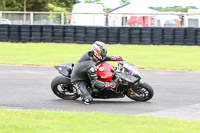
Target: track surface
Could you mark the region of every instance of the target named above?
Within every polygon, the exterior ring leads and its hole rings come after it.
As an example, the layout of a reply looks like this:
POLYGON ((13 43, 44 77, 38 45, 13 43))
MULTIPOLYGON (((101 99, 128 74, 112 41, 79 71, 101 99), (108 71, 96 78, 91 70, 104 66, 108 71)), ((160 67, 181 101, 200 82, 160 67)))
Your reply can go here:
POLYGON ((50 86, 51 82, 54 77, 59 76, 59 74, 53 67, 33 66, 18 66, 0 65, 0 108, 13 109, 23 109, 52 110, 66 111, 87 112, 113 113, 125 115, 141 115, 152 116, 169 117, 181 119, 185 119, 200 120, 200 71, 179 71, 157 70, 140 70, 143 80, 150 84, 153 88, 155 93, 154 97, 148 102, 136 102, 131 100, 127 98, 113 99, 94 99, 94 103, 88 106, 83 104, 80 99, 73 101, 67 100, 63 100, 56 97, 51 90, 50 86))

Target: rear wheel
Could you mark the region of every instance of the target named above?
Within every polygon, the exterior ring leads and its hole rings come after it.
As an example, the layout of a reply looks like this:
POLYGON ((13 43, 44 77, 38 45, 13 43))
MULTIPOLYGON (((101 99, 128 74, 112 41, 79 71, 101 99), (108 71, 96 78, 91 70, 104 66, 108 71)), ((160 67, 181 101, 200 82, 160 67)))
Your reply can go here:
POLYGON ((54 94, 60 98, 64 99, 65 100, 74 100, 80 97, 78 96, 80 95, 78 95, 76 90, 71 83, 69 79, 63 76, 59 76, 57 77, 53 80, 51 84, 51 88, 54 94))
POLYGON ((144 82, 142 83, 140 83, 136 89, 129 89, 126 94, 126 96, 130 98, 131 99, 135 100, 136 101, 147 101, 151 99, 153 97, 154 93, 154 92, 151 86, 148 84, 144 82))

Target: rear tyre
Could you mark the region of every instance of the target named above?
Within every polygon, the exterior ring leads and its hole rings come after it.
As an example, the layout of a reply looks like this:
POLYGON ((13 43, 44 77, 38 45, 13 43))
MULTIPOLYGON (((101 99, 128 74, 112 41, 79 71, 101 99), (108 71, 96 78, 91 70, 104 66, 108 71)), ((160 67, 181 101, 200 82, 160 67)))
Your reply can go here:
POLYGON ((78 96, 80 95, 78 95, 76 90, 71 83, 69 79, 63 76, 59 76, 54 79, 53 80, 51 84, 51 88, 54 94, 60 98, 64 99, 65 100, 75 100, 80 97, 78 96))
POLYGON ((134 89, 135 93, 131 92, 133 91, 128 90, 126 94, 126 96, 133 100, 138 101, 147 101, 151 99, 153 97, 154 93, 154 92, 151 86, 148 84, 144 82, 139 84, 137 89, 134 89))

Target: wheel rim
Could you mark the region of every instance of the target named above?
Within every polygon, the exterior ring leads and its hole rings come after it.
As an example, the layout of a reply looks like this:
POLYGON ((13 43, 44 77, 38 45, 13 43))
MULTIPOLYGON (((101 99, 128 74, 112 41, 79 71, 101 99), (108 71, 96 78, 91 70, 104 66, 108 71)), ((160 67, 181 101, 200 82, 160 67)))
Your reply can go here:
POLYGON ((150 94, 150 92, 145 88, 141 86, 139 86, 135 92, 136 93, 134 93, 129 90, 128 93, 129 96, 134 99, 140 100, 144 100, 149 98, 150 94))
POLYGON ((77 95, 76 89, 71 86, 67 86, 66 84, 58 84, 55 88, 56 91, 58 95, 67 96, 72 96, 72 97, 77 95))
POLYGON ((148 98, 150 94, 148 90, 145 88, 139 87, 141 88, 137 90, 136 93, 138 94, 141 99, 147 99, 148 98))

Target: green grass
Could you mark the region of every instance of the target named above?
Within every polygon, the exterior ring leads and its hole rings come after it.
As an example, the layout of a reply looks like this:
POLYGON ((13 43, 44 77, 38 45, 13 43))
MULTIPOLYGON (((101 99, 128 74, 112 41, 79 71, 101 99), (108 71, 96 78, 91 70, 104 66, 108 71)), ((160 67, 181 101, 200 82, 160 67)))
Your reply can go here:
POLYGON ((194 121, 178 120, 174 119, 153 117, 137 116, 131 116, 108 114, 92 113, 88 114, 88 113, 64 112, 42 111, 34 111, 32 110, 28 111, 6 110, 0 109, 0 132, 3 133, 43 133, 41 132, 48 133, 89 133, 137 133, 135 132, 144 133, 200 133, 200 121, 194 121))
MULTIPOLYGON (((62 112, 40 111, 28 111, 6 110, 0 109, 0 133, 36 133, 40 132, 51 133, 59 132, 68 133, 127 133, 139 132, 150 133, 200 133, 200 121, 190 121, 156 117, 134 116, 117 115, 111 114, 89 113, 62 112)), ((194 46, 154 46, 150 45, 146 46, 142 45, 108 45, 108 55, 122 56, 125 60, 134 63, 138 68, 153 69, 168 69, 191 70, 200 70, 200 47, 194 46)), ((32 43, 23 44, 21 43, 0 43, 0 64, 10 64, 17 65, 15 64, 26 65, 55 65, 66 62, 76 62, 82 54, 91 49, 91 45, 63 44, 32 43)))
MULTIPOLYGON (((166 46, 162 45, 158 46, 150 45, 108 45, 108 55, 121 56, 127 61, 134 63, 137 67, 147 69, 163 69, 184 70, 200 70, 200 46, 166 46)), ((0 43, 0 64, 7 64, 40 65, 56 65, 67 62, 71 62, 75 63, 79 58, 83 54, 91 49, 91 45, 64 44, 42 43, 0 43)))

